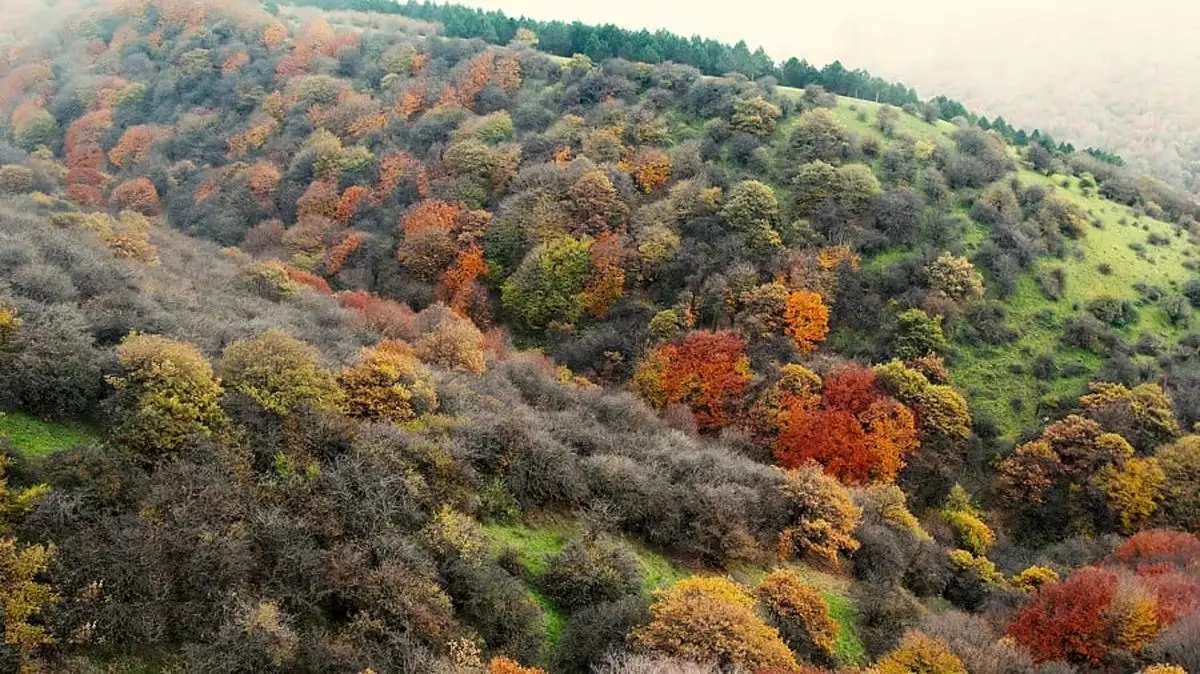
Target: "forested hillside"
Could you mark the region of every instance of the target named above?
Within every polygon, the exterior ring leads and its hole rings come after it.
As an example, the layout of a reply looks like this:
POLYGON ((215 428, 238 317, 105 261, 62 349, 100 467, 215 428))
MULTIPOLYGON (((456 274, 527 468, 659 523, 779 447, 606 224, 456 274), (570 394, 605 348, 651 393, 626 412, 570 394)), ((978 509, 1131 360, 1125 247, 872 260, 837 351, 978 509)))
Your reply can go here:
MULTIPOLYGON (((1047 132, 1082 147, 1100 147, 1124 157, 1135 169, 1196 191, 1200 154, 1196 133, 1199 109, 1190 80, 1200 63, 1200 53, 1190 35, 1200 16, 1195 5, 1166 0, 1098 5, 1082 0, 1062 0, 1051 4, 1030 0, 1013 0, 999 9, 987 3, 954 4, 945 0, 914 0, 904 3, 852 0, 816 5, 781 5, 764 0, 749 0, 730 13, 721 5, 704 5, 682 13, 673 6, 618 0, 599 6, 568 7, 548 0, 466 0, 465 4, 539 18, 550 34, 548 49, 557 53, 564 43, 595 57, 589 49, 615 49, 605 55, 652 61, 658 56, 681 63, 689 51, 646 49, 644 37, 659 36, 661 27, 686 35, 718 36, 729 43, 725 51, 703 41, 701 61, 736 56, 710 75, 745 69, 743 64, 769 65, 771 59, 793 63, 830 64, 831 72, 850 73, 841 64, 905 83, 925 95, 945 95, 988 119, 1000 116, 1015 126, 1047 132), (589 29, 597 31, 597 39, 589 44, 589 29)), ((489 37, 511 21, 482 25, 460 7, 436 11, 455 14, 445 19, 447 34, 489 37)), ((356 0, 366 6, 395 11, 394 3, 356 0)), ((859 97, 874 99, 876 89, 862 85, 859 97)), ((435 11, 420 2, 412 3, 420 13, 435 11)))
POLYGON ((475 24, 438 25, 459 10, 406 5, 408 15, 206 0, 133 0, 19 11, 21 26, 0 44, 0 411, 0 606, 5 628, 0 668, 26 672, 721 672, 941 672, 1200 671, 1200 413, 1196 201, 1070 145, 986 125, 861 73, 898 105, 835 95, 810 79, 804 89, 634 53, 657 63, 546 53, 553 40, 524 25, 472 39, 475 24))

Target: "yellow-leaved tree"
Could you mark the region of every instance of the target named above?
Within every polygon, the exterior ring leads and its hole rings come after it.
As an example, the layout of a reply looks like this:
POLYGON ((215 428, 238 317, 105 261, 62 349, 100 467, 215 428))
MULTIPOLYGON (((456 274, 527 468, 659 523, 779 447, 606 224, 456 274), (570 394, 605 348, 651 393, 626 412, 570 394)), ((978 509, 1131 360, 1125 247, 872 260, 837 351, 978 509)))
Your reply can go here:
POLYGON ((192 344, 158 335, 133 334, 124 339, 118 349, 118 362, 123 372, 108 380, 117 390, 122 415, 113 436, 121 444, 149 458, 176 450, 191 438, 211 435, 225 428, 229 422, 219 404, 223 390, 205 356, 192 344))
POLYGON ((902 638, 898 646, 877 663, 877 669, 880 674, 967 674, 967 670, 958 656, 953 653, 945 641, 931 637, 916 631, 909 631, 902 638))
POLYGON ((224 352, 219 367, 222 382, 226 389, 244 396, 268 411, 284 416, 302 407, 317 411, 337 411, 342 408, 344 396, 333 373, 322 367, 315 349, 281 330, 275 329, 255 338, 234 342, 224 352))
POLYGON ((53 643, 51 634, 34 620, 43 610, 57 602, 59 598, 50 586, 38 581, 38 577, 44 573, 54 553, 53 545, 23 545, 12 536, 11 530, 14 520, 34 505, 49 490, 44 484, 20 490, 9 489, 3 472, 9 458, 0 453, 0 613, 3 617, 4 643, 16 656, 18 671, 23 673, 39 671, 34 664, 35 654, 40 647, 53 643))
POLYGON ((688 577, 657 593, 650 610, 651 616, 649 623, 633 632, 633 639, 640 646, 666 655, 702 662, 712 662, 724 667, 765 668, 794 671, 798 668, 795 659, 775 628, 770 627, 756 611, 754 598, 734 582, 722 577, 688 577))
POLYGON ((376 346, 363 351, 359 363, 343 370, 339 376, 339 382, 347 397, 347 412, 353 417, 394 421, 407 421, 437 409, 437 400, 430 374, 406 343, 398 340, 384 340, 376 346))

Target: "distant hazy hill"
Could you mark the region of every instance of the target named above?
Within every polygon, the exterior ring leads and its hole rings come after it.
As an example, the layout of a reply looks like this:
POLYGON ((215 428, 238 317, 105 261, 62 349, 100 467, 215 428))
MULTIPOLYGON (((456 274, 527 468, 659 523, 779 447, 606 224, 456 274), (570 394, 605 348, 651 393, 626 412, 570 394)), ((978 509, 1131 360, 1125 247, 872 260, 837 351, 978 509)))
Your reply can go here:
POLYGON ((740 11, 732 13, 716 7, 681 14, 670 7, 645 7, 642 3, 620 0, 593 7, 559 7, 547 0, 470 0, 465 4, 546 19, 557 18, 613 23, 630 28, 666 28, 685 35, 696 33, 732 43, 744 38, 752 50, 761 44, 777 61, 794 56, 819 65, 835 60, 915 87, 923 97, 945 94, 992 118, 999 114, 1016 127, 1045 130, 1080 147, 1099 146, 1121 154, 1136 168, 1197 189, 1200 157, 1200 109, 1193 80, 1200 64, 1200 47, 1191 34, 1200 22, 1200 7, 1173 1, 1089 3, 1078 0, 1049 3, 1021 0, 1003 4, 938 0, 897 3, 857 0, 814 6, 778 7, 761 0, 739 3, 740 11))

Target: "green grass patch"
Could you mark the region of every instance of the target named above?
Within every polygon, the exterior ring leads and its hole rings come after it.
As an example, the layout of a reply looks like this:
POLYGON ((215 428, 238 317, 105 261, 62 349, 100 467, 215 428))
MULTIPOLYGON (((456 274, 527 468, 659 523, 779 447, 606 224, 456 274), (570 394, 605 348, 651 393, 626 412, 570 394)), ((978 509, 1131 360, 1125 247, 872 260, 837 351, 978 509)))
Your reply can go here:
MULTIPOLYGON (((532 577, 541 576, 547 569, 547 561, 550 556, 560 551, 572 537, 583 532, 577 522, 555 519, 540 519, 534 524, 486 524, 484 528, 492 542, 494 555, 507 548, 513 549, 526 572, 532 577)), ((637 540, 624 536, 617 536, 631 546, 640 564, 644 575, 643 588, 648 592, 668 585, 688 575, 687 571, 637 540)))
POLYGON ((858 616, 857 608, 853 600, 843 594, 831 592, 821 592, 829 606, 830 614, 839 626, 839 631, 836 639, 834 652, 837 663, 841 666, 861 666, 867 664, 868 659, 865 648, 858 636, 856 627, 858 616))
POLYGON ((648 592, 668 586, 685 577, 689 574, 658 553, 652 551, 638 543, 634 543, 633 546, 636 553, 644 575, 643 580, 643 589, 648 592))
POLYGON ((526 573, 524 580, 530 599, 541 608, 546 637, 542 653, 544 661, 548 659, 560 640, 566 618, 550 598, 543 594, 536 585, 536 579, 546 571, 548 557, 560 550, 566 544, 568 528, 564 525, 556 524, 536 527, 519 524, 493 524, 484 525, 484 529, 491 541, 493 554, 498 555, 505 550, 513 550, 526 573))
POLYGON ((554 651, 561 638, 565 621, 565 617, 554 604, 552 600, 533 587, 529 587, 528 591, 531 598, 541 608, 546 636, 546 640, 542 649, 542 657, 544 661, 549 661, 549 657, 554 651))
POLYGON ((98 442, 99 438, 94 429, 82 423, 41 420, 18 412, 0 413, 0 436, 8 438, 23 455, 30 458, 39 458, 74 446, 90 444, 98 442))
POLYGON ((546 571, 548 557, 562 549, 571 534, 570 527, 562 524, 535 526, 519 524, 488 524, 483 527, 492 542, 494 552, 498 554, 505 549, 514 549, 524 569, 532 576, 537 577, 546 571))
POLYGON ((912 252, 909 248, 901 246, 892 246, 871 256, 862 263, 862 269, 869 271, 884 271, 893 266, 902 260, 912 252))
MULTIPOLYGON (((1164 295, 1175 295, 1194 274, 1183 265, 1190 260, 1200 262, 1200 249, 1170 224, 1145 215, 1137 216, 1131 207, 1106 200, 1094 188, 1084 191, 1078 178, 1060 175, 1044 176, 1021 164, 1018 149, 1009 147, 1020 168, 1012 174, 1023 185, 1052 186, 1056 194, 1079 206, 1098 226, 1088 224, 1084 238, 1069 243, 1070 252, 1062 259, 1044 256, 1021 274, 1015 294, 1003 300, 1007 311, 1007 324, 1020 333, 1013 342, 999 345, 956 344, 957 356, 950 364, 954 383, 968 393, 972 407, 995 419, 1002 436, 1013 440, 1024 430, 1041 426, 1046 412, 1057 400, 1077 397, 1104 364, 1097 354, 1063 346, 1062 339, 1068 320, 1084 312, 1091 301, 1105 295, 1137 303, 1140 320, 1119 330, 1128 342, 1148 334, 1167 346, 1175 344, 1188 328, 1170 324, 1162 308, 1144 299, 1134 287, 1135 282, 1160 288, 1164 295), (1039 272, 1058 266, 1066 272, 1065 293, 1059 300, 1044 297, 1036 281, 1039 272), (1038 355, 1050 354, 1068 373, 1042 382, 1033 375, 1032 364, 1038 355), (1151 237, 1169 240, 1164 246, 1150 243, 1151 237)), ((840 96, 833 115, 848 130, 862 138, 870 136, 880 139, 885 149, 904 135, 950 147, 954 124, 940 120, 933 123, 900 111, 892 138, 886 138, 878 128, 877 113, 882 104, 840 96)), ((961 238, 964 255, 972 256, 991 236, 990 228, 970 220, 964 204, 950 209, 965 225, 961 238)), ((863 260, 864 269, 883 272, 911 252, 904 247, 891 247, 863 260)), ((831 335, 827 346, 852 354, 862 337, 847 333, 831 335)), ((785 144, 799 115, 784 122, 774 142, 785 144)), ((800 89, 778 87, 781 95, 797 98, 804 94, 800 89)))

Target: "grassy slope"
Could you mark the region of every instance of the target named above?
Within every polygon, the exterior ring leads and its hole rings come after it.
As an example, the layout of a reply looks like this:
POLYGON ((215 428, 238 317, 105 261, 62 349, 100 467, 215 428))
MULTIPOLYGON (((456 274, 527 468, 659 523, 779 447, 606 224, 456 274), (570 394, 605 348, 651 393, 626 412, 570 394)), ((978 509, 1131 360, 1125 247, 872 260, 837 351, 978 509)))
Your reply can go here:
MULTIPOLYGON (((1086 310, 1088 302, 1104 295, 1137 301, 1140 297, 1133 284, 1140 282, 1161 288, 1166 294, 1176 293, 1183 282, 1193 275, 1183 264, 1190 259, 1200 262, 1196 247, 1184 236, 1176 236, 1173 225, 1145 216, 1137 218, 1130 207, 1103 199, 1094 192, 1085 194, 1077 178, 1060 175, 1045 176, 1023 167, 1015 174, 1021 183, 1054 187, 1057 193, 1078 205, 1102 226, 1090 228, 1068 259, 1042 258, 1022 274, 1016 294, 1004 300, 1008 310, 1008 324, 1020 333, 1012 344, 975 347, 960 344, 951 369, 955 382, 970 395, 972 409, 985 411, 995 418, 1004 436, 1011 438, 1041 422, 1039 401, 1080 395, 1089 379, 1103 366, 1100 358, 1090 352, 1062 346, 1061 339, 1067 319, 1086 310), (1039 383, 1031 371, 1031 363, 1040 354, 1053 354, 1060 368, 1073 363, 1083 373, 1039 383), (1067 272, 1064 298, 1052 302, 1041 293, 1035 279, 1039 270, 1060 266, 1067 272), (1172 242, 1165 246, 1151 246, 1147 240, 1152 232, 1169 236, 1172 242), (1112 273, 1102 274, 1098 266, 1107 262, 1112 273), (1140 244, 1146 250, 1140 256, 1131 246, 1140 244)), ((1165 343, 1175 342, 1187 329, 1171 325, 1160 307, 1147 303, 1139 308, 1139 323, 1120 330, 1127 340, 1148 334, 1165 343)), ((841 97, 834 113, 842 124, 860 136, 875 135, 887 143, 875 125, 878 103, 841 97)), ((945 120, 930 124, 911 115, 900 114, 896 133, 948 145, 954 126, 945 120)), ((972 222, 963 238, 969 255, 987 240, 987 229, 972 222)), ((862 262, 869 268, 884 268, 905 256, 905 249, 891 249, 862 262)), ((782 93, 799 97, 803 91, 781 86, 782 93)), ((779 137, 786 139, 790 131, 785 127, 779 137)))
MULTIPOLYGON (((1101 223, 1101 227, 1090 227, 1085 237, 1078 242, 1077 253, 1064 259, 1042 258, 1021 279, 1017 292, 1007 300, 1009 324, 1021 332, 1015 343, 998 347, 963 348, 953 369, 957 382, 971 395, 974 406, 994 414, 1005 434, 1011 436, 1039 421, 1039 401, 1045 397, 1077 396, 1102 363, 1093 353, 1062 346, 1063 327, 1069 318, 1084 311, 1091 300, 1108 296, 1137 301, 1140 297, 1133 285, 1139 281, 1172 295, 1191 274, 1183 264, 1195 254, 1195 246, 1183 237, 1176 237, 1172 225, 1143 216, 1138 220, 1129 207, 1082 194, 1077 179, 1060 176, 1048 177, 1024 169, 1018 174, 1022 184, 1056 185, 1057 193, 1074 202, 1101 223), (1039 383, 1030 372, 1030 362, 1040 354, 1053 354, 1061 367, 1068 363, 1078 364, 1085 373, 1039 383), (1034 278, 1038 270, 1060 266, 1067 272, 1064 298, 1054 301, 1047 299, 1040 291, 1034 278), (1166 235, 1172 242, 1165 246, 1152 246, 1146 241, 1151 233, 1166 235), (1146 251, 1141 256, 1129 246, 1141 244, 1146 251), (1112 267, 1107 275, 1100 271, 1101 262, 1112 267), (1022 407, 1015 409, 1010 400, 1023 400, 1022 407)), ((1149 303, 1139 307, 1139 323, 1120 330, 1127 340, 1148 334, 1165 343, 1175 342, 1187 328, 1171 325, 1161 307, 1149 303)))
POLYGON ((93 430, 82 424, 40 420, 18 412, 0 413, 0 435, 11 440, 18 451, 30 458, 38 458, 70 447, 96 442, 98 438, 93 430))
MULTIPOLYGON (((530 581, 547 571, 547 558, 561 549, 571 537, 583 531, 578 521, 561 518, 537 518, 527 524, 489 524, 484 527, 492 542, 494 555, 508 548, 515 552, 530 581)), ((831 614, 841 627, 836 644, 836 654, 839 663, 846 666, 864 664, 866 660, 865 650, 856 633, 857 610, 847 594, 849 583, 847 579, 821 572, 802 565, 794 565, 794 569, 810 584, 821 592, 829 604, 831 614)), ((718 573, 710 569, 688 568, 660 554, 635 540, 625 538, 636 552, 644 574, 643 589, 648 593, 666 586, 692 573, 718 573)), ((529 583, 530 596, 544 611, 548 636, 548 651, 553 649, 560 636, 565 617, 533 584, 529 583)), ((767 571, 759 566, 732 571, 732 575, 741 582, 754 583, 767 571)))

